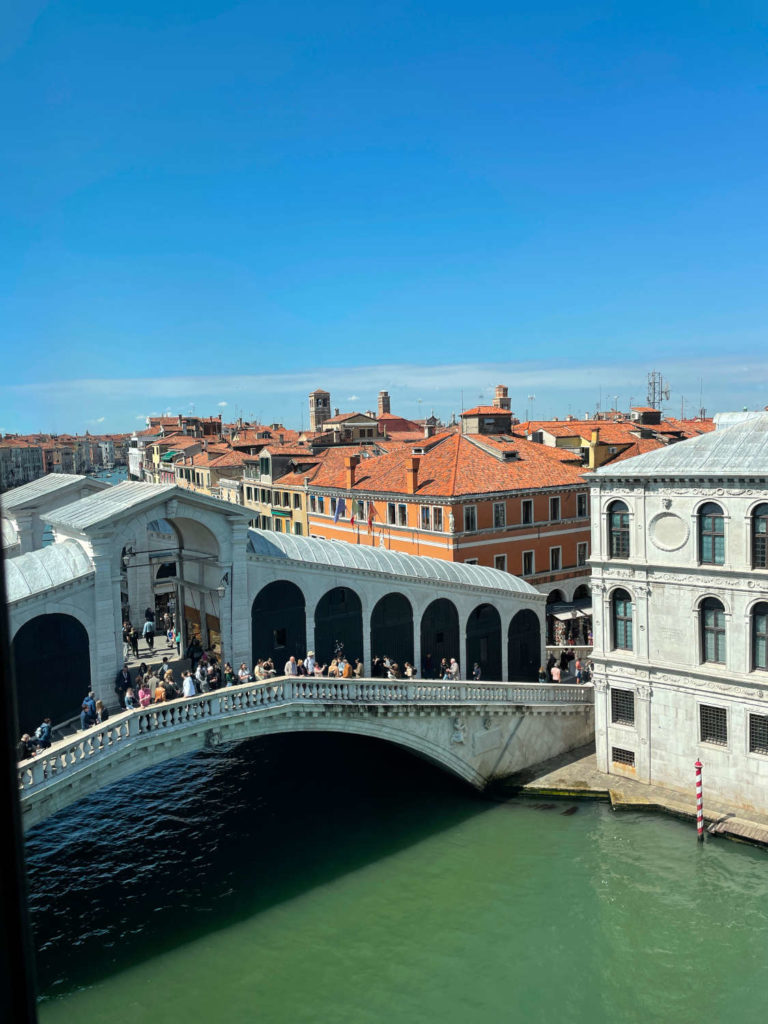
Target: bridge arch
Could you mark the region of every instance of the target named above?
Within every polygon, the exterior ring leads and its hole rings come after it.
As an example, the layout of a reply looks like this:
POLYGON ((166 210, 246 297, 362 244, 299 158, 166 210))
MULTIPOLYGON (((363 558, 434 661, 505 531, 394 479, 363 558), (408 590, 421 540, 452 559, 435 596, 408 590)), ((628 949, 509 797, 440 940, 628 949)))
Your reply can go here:
POLYGON ((455 605, 448 598, 438 598, 429 604, 422 615, 420 630, 422 660, 423 664, 419 668, 422 675, 435 677, 438 671, 441 659, 460 658, 460 650, 459 616, 455 605))
POLYGON ((469 615, 466 628, 466 664, 463 678, 471 679, 474 663, 479 665, 482 673, 481 678, 488 681, 502 681, 501 650, 501 621, 499 613, 493 605, 484 603, 477 606, 469 615))
POLYGON ((344 655, 354 664, 355 658, 363 658, 363 639, 362 606, 359 596, 350 588, 342 586, 327 591, 319 600, 315 609, 315 650, 317 659, 324 665, 329 663, 334 656, 338 645, 343 645, 344 655))
POLYGON ((541 665, 541 628, 538 616, 530 608, 517 612, 510 623, 508 631, 508 671, 510 680, 521 681, 535 681, 538 677, 538 670, 541 665))
POLYGON ((15 671, 19 724, 22 732, 32 732, 44 717, 50 717, 55 724, 78 715, 84 697, 91 687, 90 643, 87 629, 74 615, 57 612, 47 612, 33 617, 20 626, 13 637, 11 648, 15 671))
POLYGON ((402 672, 406 660, 413 665, 414 655, 413 612, 411 604, 405 596, 398 592, 391 592, 378 600, 371 615, 370 630, 371 643, 370 648, 372 657, 381 657, 388 656, 399 665, 402 672))
POLYGON ((304 594, 296 584, 286 580, 276 580, 263 587, 256 596, 252 604, 251 614, 252 634, 252 665, 260 658, 272 658, 278 673, 282 673, 284 664, 292 655, 298 659, 306 656, 306 606, 304 594))

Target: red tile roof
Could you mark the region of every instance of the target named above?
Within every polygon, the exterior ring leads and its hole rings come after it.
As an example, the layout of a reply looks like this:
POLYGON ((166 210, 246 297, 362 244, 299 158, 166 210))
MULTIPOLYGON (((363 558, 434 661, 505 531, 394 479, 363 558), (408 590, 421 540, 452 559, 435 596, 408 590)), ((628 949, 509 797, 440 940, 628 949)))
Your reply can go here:
POLYGON ((511 417, 511 411, 498 408, 499 407, 491 405, 489 406, 479 406, 466 410, 461 413, 462 417, 476 415, 491 416, 495 415, 500 416, 511 417))

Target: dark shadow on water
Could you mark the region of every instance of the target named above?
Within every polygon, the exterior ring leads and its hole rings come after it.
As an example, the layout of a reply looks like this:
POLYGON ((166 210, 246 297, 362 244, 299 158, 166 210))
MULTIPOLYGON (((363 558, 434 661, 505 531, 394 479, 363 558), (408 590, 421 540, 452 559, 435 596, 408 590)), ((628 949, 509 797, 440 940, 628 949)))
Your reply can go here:
POLYGON ((465 784, 393 745, 361 737, 307 733, 266 738, 173 760, 114 785, 49 819, 27 835, 31 911, 41 995, 50 997, 72 991, 216 930, 241 921, 449 828, 494 806, 465 784))

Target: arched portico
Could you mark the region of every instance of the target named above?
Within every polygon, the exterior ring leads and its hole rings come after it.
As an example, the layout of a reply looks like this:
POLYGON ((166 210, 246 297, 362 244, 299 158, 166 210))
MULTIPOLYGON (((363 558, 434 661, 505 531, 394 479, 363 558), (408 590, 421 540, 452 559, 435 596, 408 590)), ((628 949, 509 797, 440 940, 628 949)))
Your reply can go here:
POLYGON ((324 594, 316 606, 314 619, 315 625, 315 646, 316 658, 325 666, 335 657, 340 644, 346 657, 353 665, 355 658, 363 658, 363 639, 362 608, 360 599, 354 591, 347 587, 336 587, 324 594))
POLYGON ((446 598, 438 598, 430 603, 422 615, 421 624, 421 644, 422 664, 419 668, 423 676, 436 676, 442 659, 460 658, 460 640, 458 612, 453 602, 446 598))
POLYGON ((50 717, 54 724, 74 717, 79 713, 83 699, 91 688, 90 648, 87 630, 78 619, 71 615, 58 613, 45 613, 36 616, 20 626, 12 640, 11 648, 15 671, 19 724, 22 732, 32 732, 45 717, 50 717))
POLYGON ((541 633, 539 618, 532 610, 525 609, 517 613, 510 623, 508 633, 508 671, 510 680, 519 681, 535 681, 538 677, 538 669, 542 666, 541 633))
POLYGON ((372 656, 388 656, 399 665, 402 672, 406 660, 413 665, 414 657, 413 614, 410 602, 403 594, 395 592, 383 596, 376 604, 371 615, 370 626, 371 643, 370 648, 372 656))
POLYGON ((466 629, 466 658, 464 674, 465 678, 472 678, 473 667, 476 662, 480 666, 482 680, 497 681, 502 680, 501 647, 501 621, 498 611, 490 604, 484 603, 476 607, 468 617, 466 629))
POLYGON ((252 633, 252 666, 260 658, 271 658, 277 671, 282 673, 285 662, 292 656, 303 659, 307 652, 306 631, 306 610, 304 594, 296 584, 286 580, 278 580, 264 586, 254 599, 251 611, 252 633))

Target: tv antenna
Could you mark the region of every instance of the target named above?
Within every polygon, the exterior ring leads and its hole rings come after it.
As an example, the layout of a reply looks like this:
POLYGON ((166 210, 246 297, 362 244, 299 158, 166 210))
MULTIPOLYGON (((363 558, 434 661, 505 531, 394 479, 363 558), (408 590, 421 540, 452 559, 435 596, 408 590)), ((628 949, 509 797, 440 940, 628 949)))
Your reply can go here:
POLYGON ((655 409, 660 409, 663 400, 669 401, 670 395, 670 389, 668 383, 664 381, 660 371, 651 371, 648 375, 648 382, 647 401, 649 406, 655 409))

